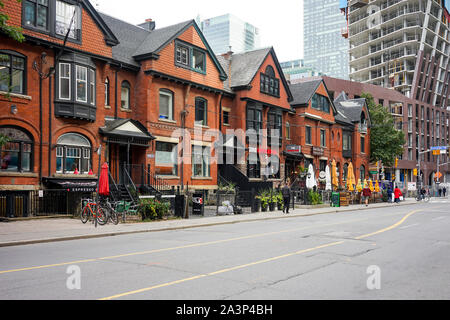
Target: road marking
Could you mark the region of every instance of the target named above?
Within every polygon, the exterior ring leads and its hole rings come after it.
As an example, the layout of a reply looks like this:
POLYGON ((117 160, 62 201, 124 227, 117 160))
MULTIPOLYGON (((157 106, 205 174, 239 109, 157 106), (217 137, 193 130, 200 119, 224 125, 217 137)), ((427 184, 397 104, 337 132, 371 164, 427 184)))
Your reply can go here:
POLYGON ((432 221, 436 221, 439 220, 444 219, 447 217, 443 216, 438 217, 434 218, 433 217, 432 221))
POLYGON ((273 261, 285 258, 315 250, 328 247, 333 246, 344 243, 346 241, 339 241, 337 242, 329 243, 312 248, 304 249, 299 251, 278 256, 241 265, 225 269, 220 270, 213 272, 199 275, 174 281, 161 284, 149 287, 123 293, 100 299, 98 300, 110 300, 119 298, 144 292, 185 282, 216 275, 249 267, 256 265, 273 261))
MULTIPOLYGON (((233 238, 197 243, 186 245, 166 248, 156 249, 145 251, 129 253, 111 256, 95 258, 52 264, 22 268, 0 271, 0 274, 12 273, 15 272, 28 271, 62 266, 107 260, 120 258, 141 255, 157 253, 176 250, 192 248, 205 246, 242 240, 274 235, 291 232, 295 232, 320 226, 312 224, 312 225, 305 227, 285 230, 251 235, 233 238)), ((322 225, 319 227, 325 227, 349 223, 370 220, 370 218, 364 218, 360 219, 356 219, 322 225)))
MULTIPOLYGON (((110 300, 145 292, 160 288, 198 279, 216 275, 261 264, 278 260, 316 250, 338 245, 342 244, 346 242, 345 240, 325 244, 310 248, 304 249, 294 252, 245 264, 216 271, 191 277, 178 280, 157 285, 149 287, 123 293, 99 299, 100 300, 110 300)), ((401 220, 394 224, 386 228, 364 235, 355 238, 353 239, 357 240, 365 238, 375 235, 383 233, 396 228, 405 222, 409 217, 415 213, 419 212, 421 210, 415 210, 405 215, 401 220)))

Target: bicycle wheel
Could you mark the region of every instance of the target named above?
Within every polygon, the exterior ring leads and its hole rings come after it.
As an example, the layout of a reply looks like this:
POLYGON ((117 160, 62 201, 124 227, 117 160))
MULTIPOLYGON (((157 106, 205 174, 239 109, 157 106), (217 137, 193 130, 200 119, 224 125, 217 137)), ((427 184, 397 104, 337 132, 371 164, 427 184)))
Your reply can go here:
POLYGON ((84 224, 89 220, 89 214, 90 216, 89 207, 86 205, 83 209, 80 215, 81 222, 84 224))
POLYGON ((110 215, 109 216, 113 224, 116 225, 119 223, 119 216, 117 212, 113 209, 111 207, 110 211, 110 215))
POLYGON ((430 196, 425 196, 424 199, 425 202, 429 202, 430 200, 430 196))
POLYGON ((109 216, 109 215, 103 207, 99 205, 97 209, 97 220, 98 224, 103 225, 104 225, 107 223, 109 216))

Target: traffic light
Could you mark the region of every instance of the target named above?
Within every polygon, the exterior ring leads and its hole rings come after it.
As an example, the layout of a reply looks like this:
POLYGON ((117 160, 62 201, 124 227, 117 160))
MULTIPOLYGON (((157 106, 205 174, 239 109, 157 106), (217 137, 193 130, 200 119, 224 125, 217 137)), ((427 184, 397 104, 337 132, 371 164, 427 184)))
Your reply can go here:
POLYGON ((395 161, 395 166, 397 169, 398 165, 398 158, 396 158, 395 161))
POLYGON ((416 176, 417 176, 417 172, 418 174, 417 170, 418 172, 417 168, 414 168, 413 171, 413 175, 416 176))

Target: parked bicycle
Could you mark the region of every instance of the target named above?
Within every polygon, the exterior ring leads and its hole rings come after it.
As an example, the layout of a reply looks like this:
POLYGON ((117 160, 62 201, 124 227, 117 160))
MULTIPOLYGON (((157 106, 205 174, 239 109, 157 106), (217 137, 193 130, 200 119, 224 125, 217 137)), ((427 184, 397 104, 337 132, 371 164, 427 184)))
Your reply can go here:
POLYGON ((81 218, 82 223, 86 223, 88 221, 92 218, 95 225, 95 227, 97 227, 97 223, 100 224, 105 220, 105 214, 102 207, 97 204, 97 202, 92 199, 82 199, 82 203, 85 203, 80 215, 80 220, 81 218))
POLYGON ((119 222, 119 217, 117 212, 113 203, 111 203, 108 199, 100 198, 99 203, 99 207, 102 208, 104 215, 99 216, 99 217, 98 221, 100 225, 104 225, 110 220, 116 226, 119 222))

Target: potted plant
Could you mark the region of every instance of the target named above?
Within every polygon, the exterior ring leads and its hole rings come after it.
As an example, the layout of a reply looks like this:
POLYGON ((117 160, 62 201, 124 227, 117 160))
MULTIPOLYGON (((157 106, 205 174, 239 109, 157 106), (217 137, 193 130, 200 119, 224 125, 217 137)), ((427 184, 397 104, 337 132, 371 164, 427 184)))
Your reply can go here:
POLYGON ((276 197, 278 210, 283 210, 284 208, 284 202, 283 197, 281 191, 277 193, 276 197))
POLYGON ((270 195, 269 193, 269 207, 270 211, 275 211, 276 203, 277 205, 277 199, 275 193, 274 195, 272 190, 270 195))
POLYGON ((261 190, 258 196, 261 201, 261 208, 263 212, 267 211, 269 207, 269 202, 270 194, 268 194, 267 190, 261 190))
POLYGON ((304 179, 306 179, 307 175, 308 174, 307 169, 300 165, 297 167, 298 177, 303 180, 304 179))
POLYGON ((261 210, 261 200, 260 196, 256 196, 253 203, 253 212, 260 212, 261 210))

